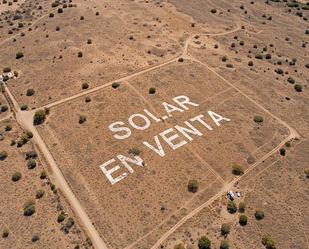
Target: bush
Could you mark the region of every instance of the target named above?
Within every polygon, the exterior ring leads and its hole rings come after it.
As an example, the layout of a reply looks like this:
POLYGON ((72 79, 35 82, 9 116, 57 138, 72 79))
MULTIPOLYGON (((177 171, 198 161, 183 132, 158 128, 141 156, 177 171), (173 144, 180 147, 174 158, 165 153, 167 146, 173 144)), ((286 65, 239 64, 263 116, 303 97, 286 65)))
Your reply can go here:
POLYGON ((117 82, 113 82, 115 83, 112 83, 112 87, 115 89, 119 87, 121 85, 117 82))
POLYGON ((0 112, 6 112, 8 110, 8 106, 6 105, 2 105, 0 110, 2 111, 0 112))
POLYGON ((28 109, 28 105, 24 104, 22 106, 21 104, 21 109, 22 111, 26 111, 28 109))
POLYGON ((13 172, 12 179, 11 177, 12 181, 16 182, 20 180, 22 176, 23 175, 19 172, 15 172, 14 174, 13 172))
POLYGON ((276 249, 275 242, 271 237, 270 235, 267 235, 263 236, 262 240, 262 244, 264 245, 266 249, 276 249))
POLYGON ((254 122, 258 123, 262 123, 264 120, 262 116, 254 116, 254 120, 253 118, 254 122))
POLYGON ((248 225, 247 224, 248 219, 246 215, 243 214, 239 216, 239 224, 242 226, 248 225))
POLYGON ((198 248, 201 249, 210 249, 211 247, 211 241, 205 236, 203 236, 199 239, 198 244, 198 248))
POLYGON ((5 160, 7 158, 8 154, 6 151, 1 151, 0 154, 0 160, 5 160))
POLYGON ((142 152, 137 148, 135 147, 130 149, 129 149, 128 153, 134 155, 138 155, 142 152))
POLYGON ((216 9, 211 9, 211 13, 215 14, 217 11, 216 9))
POLYGON ((58 8, 57 12, 59 13, 63 13, 63 9, 62 8, 58 8))
POLYGON ((271 54, 266 54, 265 58, 269 60, 270 59, 272 58, 271 54))
POLYGON ((2 238, 7 238, 9 235, 9 230, 6 228, 4 228, 2 232, 2 238))
POLYGON ((57 222, 60 223, 64 221, 65 220, 65 216, 64 213, 60 213, 57 218, 57 222))
POLYGON ((155 94, 156 90, 154 87, 150 87, 152 88, 149 88, 149 94, 155 94))
POLYGON ((35 212, 35 202, 32 200, 27 201, 24 205, 24 216, 32 216, 35 212))
POLYGON ((40 179, 46 179, 47 175, 45 170, 42 170, 40 174, 40 179))
POLYGON ((185 249, 184 245, 182 244, 178 244, 174 246, 174 249, 185 249))
POLYGON ((36 166, 37 165, 35 160, 31 158, 31 159, 28 160, 27 165, 28 169, 34 169, 36 166))
POLYGON ((78 53, 78 57, 80 58, 83 57, 83 54, 80 50, 78 53))
POLYGON ((285 156, 286 152, 287 151, 283 148, 280 148, 279 152, 281 156, 285 156))
POLYGON ((302 92, 302 90, 303 86, 299 84, 296 84, 294 87, 294 89, 298 92, 302 92))
POLYGON ((34 89, 28 89, 26 93, 27 96, 31 96, 34 95, 35 91, 34 89))
POLYGON ((222 242, 221 240, 220 249, 229 249, 229 244, 227 240, 223 240, 222 242))
POLYGON ((19 59, 25 56, 24 55, 22 52, 18 52, 17 54, 16 52, 16 59, 19 59))
POLYGON ((284 73, 282 69, 278 68, 275 70, 276 73, 282 75, 284 73))
POLYGON ((85 81, 82 85, 82 89, 84 90, 89 88, 89 84, 86 82, 85 81))
POLYGON ((85 102, 88 103, 91 101, 90 95, 89 97, 88 95, 85 99, 85 102))
POLYGON ((237 206, 235 202, 230 200, 229 200, 227 204, 227 208, 228 212, 232 214, 237 212, 237 206))
POLYGON ((198 191, 198 181, 194 179, 190 179, 192 180, 189 180, 187 187, 189 192, 194 193, 198 191))
POLYGON ((244 202, 240 202, 239 205, 239 212, 242 213, 245 211, 246 204, 244 202))
POLYGON ((225 236, 226 235, 230 233, 230 228, 231 228, 229 224, 227 223, 225 223, 221 225, 221 235, 225 236))
POLYGON ((5 131, 11 131, 12 130, 12 126, 10 125, 6 125, 5 127, 5 131))
POLYGON ((249 61, 248 64, 248 66, 253 66, 253 61, 249 61))
POLYGON ((41 189, 37 191, 36 194, 36 199, 40 199, 44 196, 45 192, 45 191, 41 189))
POLYGON ((37 157, 37 153, 34 151, 27 151, 25 155, 26 160, 30 159, 31 158, 35 159, 37 157))
POLYGON ((92 40, 90 39, 88 39, 87 42, 87 44, 92 44, 92 40))
POLYGON ((11 68, 10 67, 6 67, 4 68, 3 69, 3 73, 6 73, 11 72, 11 68))
POLYGON ((37 235, 33 235, 31 240, 33 243, 39 240, 39 236, 37 235))
POLYGON ((46 117, 46 110, 41 109, 41 110, 36 111, 33 118, 33 123, 34 125, 38 125, 42 124, 45 121, 46 117))
POLYGON ((262 60, 263 58, 264 57, 260 54, 255 55, 255 58, 258 59, 262 60))
POLYGON ((79 117, 79 124, 84 124, 82 123, 86 122, 87 118, 85 117, 87 116, 81 115, 79 117))
POLYGON ((243 168, 239 165, 237 164, 233 164, 232 167, 232 173, 235 175, 242 175, 244 172, 243 168))
POLYGON ((264 217, 264 212, 261 210, 256 210, 255 214, 255 218, 258 220, 262 220, 264 217))
POLYGON ((66 222, 65 227, 66 225, 66 228, 70 229, 75 223, 73 218, 69 217, 66 222))
POLYGON ((295 80, 291 77, 290 76, 287 80, 289 83, 294 84, 295 82, 295 80))

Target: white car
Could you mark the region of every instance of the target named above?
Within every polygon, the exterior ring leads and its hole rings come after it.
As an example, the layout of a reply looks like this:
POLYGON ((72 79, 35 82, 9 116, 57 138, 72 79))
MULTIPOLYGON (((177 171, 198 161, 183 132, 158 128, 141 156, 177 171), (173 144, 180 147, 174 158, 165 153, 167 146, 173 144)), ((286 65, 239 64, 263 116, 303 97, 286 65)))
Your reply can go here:
POLYGON ((233 201, 235 197, 234 193, 232 191, 228 191, 227 193, 227 197, 231 200, 233 201))

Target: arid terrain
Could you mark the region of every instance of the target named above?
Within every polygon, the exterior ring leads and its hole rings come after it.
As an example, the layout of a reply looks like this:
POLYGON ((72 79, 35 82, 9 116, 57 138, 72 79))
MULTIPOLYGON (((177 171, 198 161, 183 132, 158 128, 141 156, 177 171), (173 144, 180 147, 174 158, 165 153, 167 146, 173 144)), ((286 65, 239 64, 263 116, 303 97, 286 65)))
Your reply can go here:
POLYGON ((0 200, 0 248, 56 248, 137 249, 186 249, 233 248, 300 249, 309 248, 309 110, 309 2, 285 0, 222 1, 200 0, 112 0, 1 0, 0 5, 0 130, 0 185, 2 192, 0 200))

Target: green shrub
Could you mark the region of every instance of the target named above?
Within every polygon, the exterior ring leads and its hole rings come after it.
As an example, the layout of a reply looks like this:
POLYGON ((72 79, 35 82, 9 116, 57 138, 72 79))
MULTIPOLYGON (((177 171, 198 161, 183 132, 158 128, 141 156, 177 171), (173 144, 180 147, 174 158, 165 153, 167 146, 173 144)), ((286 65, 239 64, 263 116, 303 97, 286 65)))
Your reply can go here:
POLYGON ((264 245, 266 249, 276 249, 275 242, 271 237, 270 235, 267 235, 263 236, 262 240, 262 244, 264 245))
POLYGON ((150 87, 152 88, 149 88, 149 94, 155 94, 156 90, 154 87, 150 87))
POLYGON ((262 116, 257 116, 259 115, 255 116, 254 115, 254 120, 253 118, 254 122, 258 123, 262 123, 264 120, 262 116))
POLYGON ((299 84, 296 84, 294 87, 294 89, 298 92, 302 92, 303 86, 299 84))
POLYGON ((78 57, 80 58, 83 57, 83 54, 80 50, 78 53, 78 57))
POLYGON ((21 104, 21 109, 22 111, 26 111, 28 109, 28 105, 24 104, 22 106, 21 104))
POLYGON ((6 73, 11 72, 11 68, 10 67, 6 67, 4 68, 3 69, 3 73, 6 73))
POLYGON ((42 109, 38 110, 37 110, 34 115, 33 120, 33 124, 35 125, 39 125, 43 123, 45 121, 46 117, 46 111, 42 109))
POLYGON ((11 179, 12 179, 12 181, 16 182, 20 180, 22 176, 23 175, 19 172, 14 172, 11 179))
POLYGON ((246 205, 244 202, 240 202, 239 204, 239 208, 238 208, 240 213, 243 213, 245 211, 246 205))
POLYGON ((235 202, 230 200, 229 200, 227 204, 227 208, 228 212, 232 214, 237 212, 237 206, 235 202))
POLYGON ((87 103, 91 101, 90 95, 89 97, 88 95, 85 99, 86 104, 87 103))
POLYGON ((115 83, 112 83, 112 87, 115 89, 119 87, 121 85, 117 82, 113 82, 115 83))
POLYGON ((37 157, 37 153, 34 151, 27 151, 25 155, 26 160, 30 159, 31 158, 35 159, 37 157))
POLYGON ((230 229, 231 229, 230 225, 227 223, 225 223, 221 225, 221 235, 225 236, 226 235, 230 233, 230 229))
POLYGON ((32 216, 35 212, 35 202, 32 200, 28 200, 24 205, 24 216, 32 216))
POLYGON ((44 196, 45 192, 45 191, 41 189, 37 191, 36 194, 36 199, 40 199, 44 196))
POLYGON ((255 218, 258 220, 262 220, 264 217, 264 212, 261 210, 256 210, 255 214, 255 218))
POLYGON ((35 91, 34 89, 28 89, 26 93, 27 96, 31 96, 34 95, 35 91))
POLYGON ((31 158, 31 159, 28 160, 27 165, 28 169, 34 169, 36 166, 37 165, 35 160, 31 158))
POLYGON ((194 179, 190 179, 192 180, 189 180, 187 187, 189 192, 194 193, 198 191, 198 181, 194 179))
POLYGON ((92 44, 92 40, 90 39, 88 39, 87 42, 87 44, 92 44))
POLYGON ((246 215, 243 214, 239 216, 239 224, 242 226, 248 225, 247 224, 248 219, 246 215))
POLYGON ((229 244, 227 240, 222 240, 224 241, 221 241, 220 245, 220 249, 229 249, 229 244))
POLYGON ((60 213, 57 218, 57 222, 60 223, 64 221, 65 220, 65 216, 64 213, 60 213))
POLYGON ((8 110, 8 106, 6 105, 2 105, 0 109, 2 113, 3 112, 6 112, 8 110))
POLYGON ((248 64, 248 66, 253 66, 253 61, 249 61, 248 64))
POLYGON ((75 223, 73 218, 69 217, 66 222, 66 225, 65 223, 66 228, 70 229, 74 224, 75 223))
POLYGON ((5 127, 5 131, 11 131, 12 130, 12 126, 10 125, 6 125, 5 127))
POLYGON ((239 165, 237 164, 233 164, 232 167, 232 173, 235 175, 242 175, 244 173, 244 169, 239 165))
POLYGON ((40 174, 40 179, 43 179, 41 180, 46 179, 47 175, 45 170, 42 170, 40 174))
POLYGON ((82 89, 84 90, 89 88, 89 84, 86 82, 85 81, 82 85, 82 89))
POLYGON ((281 156, 285 156, 286 152, 287 151, 283 148, 280 148, 279 152, 281 156))
POLYGON ((5 160, 7 158, 8 154, 6 151, 1 151, 0 154, 0 160, 5 160))
POLYGON ((287 80, 289 83, 294 84, 295 82, 295 80, 291 77, 290 76, 287 80))
POLYGON ((79 118, 79 124, 84 124, 82 123, 86 122, 87 118, 85 115, 80 115, 79 118))
POLYGON ((198 244, 198 248, 201 249, 210 249, 211 247, 211 241, 205 236, 203 236, 199 239, 198 244))
POLYGON ((257 59, 258 59, 262 60, 263 58, 264 57, 260 54, 256 54, 255 57, 257 59))
POLYGON ((4 228, 2 232, 2 238, 7 238, 9 235, 9 230, 6 228, 4 228))
POLYGON ((276 73, 282 75, 284 73, 282 69, 281 68, 277 68, 275 71, 276 73))
POLYGON ((17 54, 16 52, 16 59, 19 59, 25 56, 24 55, 22 52, 18 52, 17 54))
POLYGON ((217 11, 216 9, 211 9, 211 13, 215 14, 217 11))
POLYGON ((31 239, 31 240, 33 243, 39 240, 39 236, 37 235, 33 235, 31 239))

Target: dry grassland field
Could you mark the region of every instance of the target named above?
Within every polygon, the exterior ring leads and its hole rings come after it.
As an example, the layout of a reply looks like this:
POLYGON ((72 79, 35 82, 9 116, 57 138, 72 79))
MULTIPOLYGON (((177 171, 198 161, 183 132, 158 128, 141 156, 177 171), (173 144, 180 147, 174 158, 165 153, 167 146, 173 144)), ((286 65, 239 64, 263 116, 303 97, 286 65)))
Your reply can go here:
POLYGON ((309 74, 309 2, 285 0, 220 1, 202 0, 112 0, 0 0, 0 185, 0 248, 9 249, 13 248, 178 249, 245 248, 270 249, 309 248, 309 201, 308 197, 309 171, 309 96, 308 92, 309 74))

